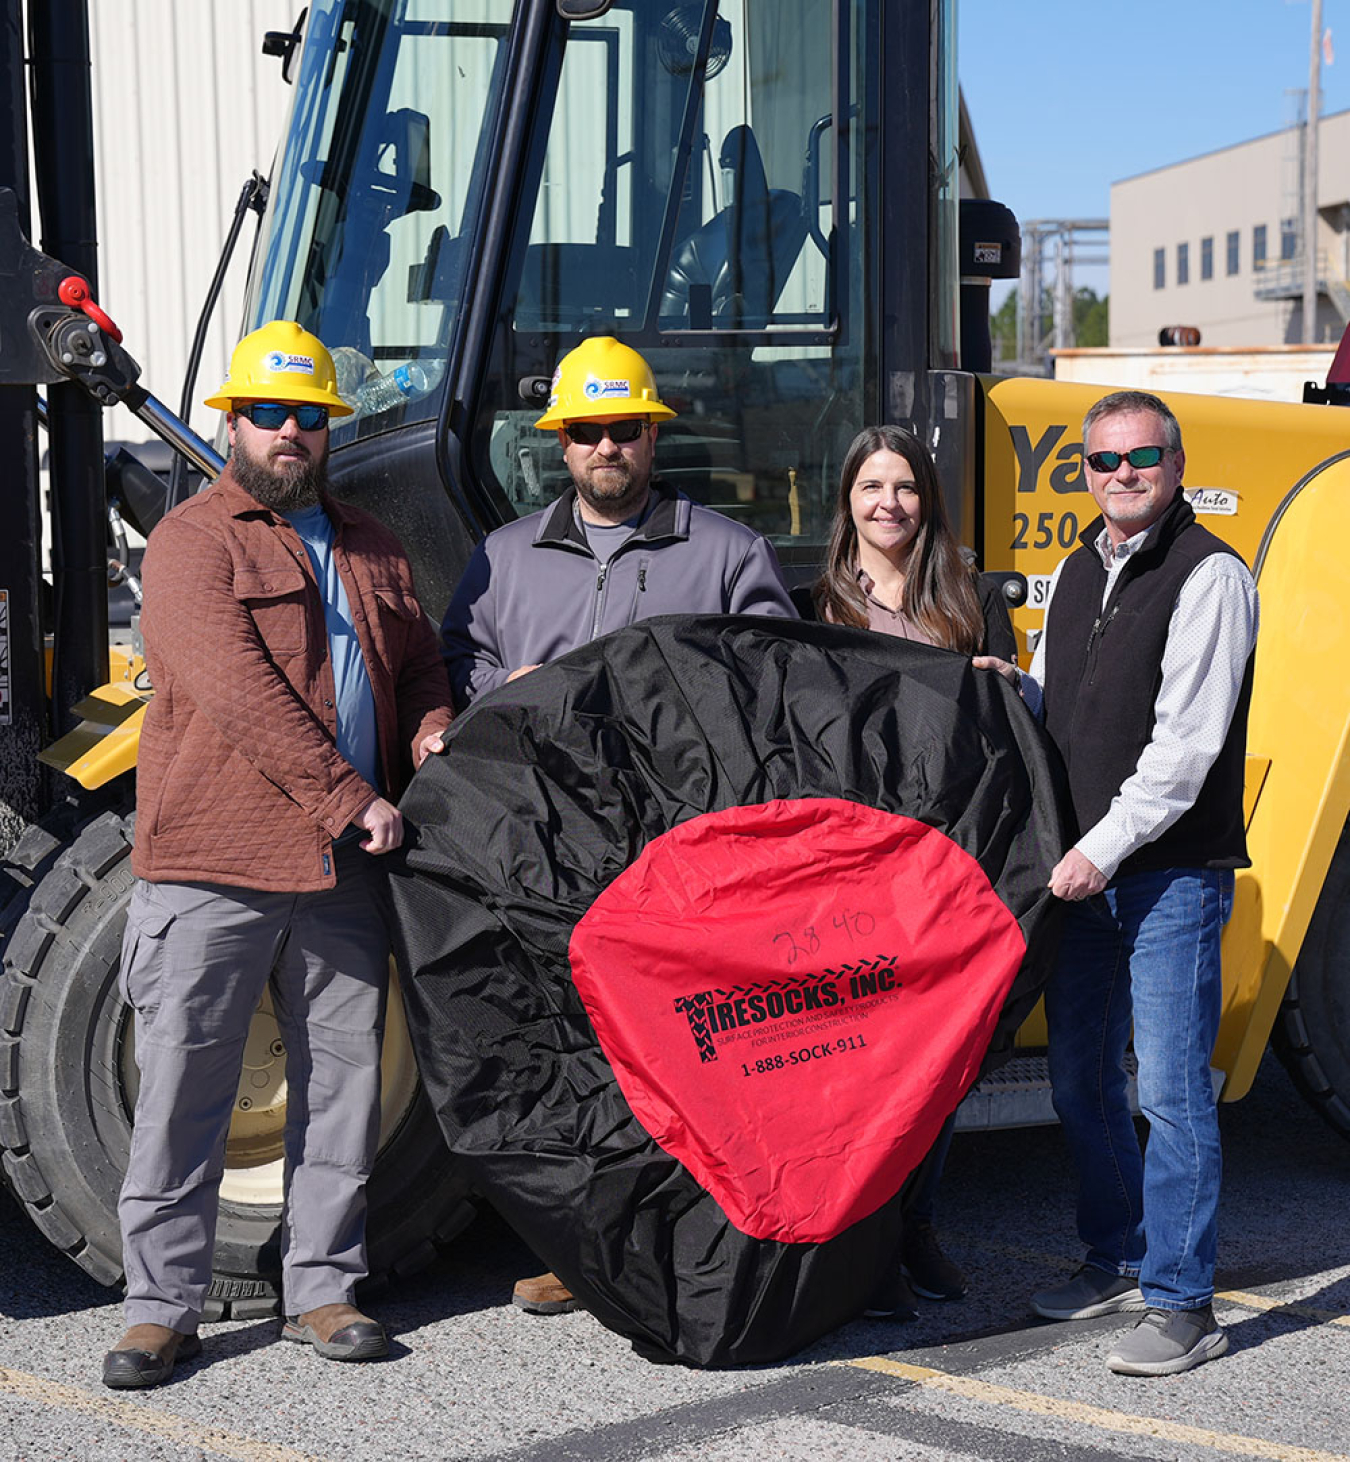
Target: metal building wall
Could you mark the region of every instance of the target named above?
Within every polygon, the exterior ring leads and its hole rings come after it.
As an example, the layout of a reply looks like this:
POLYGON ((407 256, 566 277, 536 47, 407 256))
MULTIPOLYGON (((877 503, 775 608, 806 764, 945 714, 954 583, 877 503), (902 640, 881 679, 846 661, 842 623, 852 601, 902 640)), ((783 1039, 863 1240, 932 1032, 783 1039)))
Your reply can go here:
MULTIPOLYGON (((253 168, 268 175, 294 90, 282 81, 280 60, 260 54, 264 30, 291 31, 303 0, 107 0, 90 6, 101 302, 124 331, 127 347, 143 368, 144 384, 177 411, 192 335, 240 190, 253 168)), ((256 221, 250 213, 209 336, 195 395, 197 399, 220 383, 240 324, 244 284, 256 221)), ((137 442, 152 434, 119 406, 104 420, 106 437, 137 442)), ((210 439, 219 415, 197 404, 192 411, 192 426, 210 439)))

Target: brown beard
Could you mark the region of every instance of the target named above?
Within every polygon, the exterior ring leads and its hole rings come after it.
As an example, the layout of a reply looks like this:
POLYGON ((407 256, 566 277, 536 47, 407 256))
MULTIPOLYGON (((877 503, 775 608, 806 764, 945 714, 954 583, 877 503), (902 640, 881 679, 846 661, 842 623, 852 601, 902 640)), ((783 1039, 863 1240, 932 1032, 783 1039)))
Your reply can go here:
POLYGON ((646 501, 649 492, 650 471, 635 472, 631 464, 621 458, 617 462, 606 464, 608 468, 619 467, 625 472, 625 479, 621 487, 611 489, 606 496, 597 491, 587 472, 573 473, 573 481, 579 496, 597 512, 615 522, 620 522, 637 511, 646 501))
POLYGON ((327 445, 320 457, 311 456, 301 463, 281 465, 267 458, 261 459, 252 455, 240 440, 236 441, 230 460, 234 478, 241 487, 262 506, 276 512, 296 512, 314 506, 328 487, 327 445))

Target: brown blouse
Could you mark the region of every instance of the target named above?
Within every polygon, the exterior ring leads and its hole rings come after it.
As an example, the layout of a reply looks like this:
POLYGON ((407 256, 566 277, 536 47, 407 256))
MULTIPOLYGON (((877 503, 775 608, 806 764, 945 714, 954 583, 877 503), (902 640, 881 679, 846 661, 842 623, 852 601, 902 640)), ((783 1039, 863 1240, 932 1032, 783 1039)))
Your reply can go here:
POLYGON ((923 629, 908 618, 902 610, 892 610, 874 597, 874 582, 864 570, 858 569, 857 580, 866 600, 869 629, 904 639, 930 645, 936 645, 936 641, 923 629))

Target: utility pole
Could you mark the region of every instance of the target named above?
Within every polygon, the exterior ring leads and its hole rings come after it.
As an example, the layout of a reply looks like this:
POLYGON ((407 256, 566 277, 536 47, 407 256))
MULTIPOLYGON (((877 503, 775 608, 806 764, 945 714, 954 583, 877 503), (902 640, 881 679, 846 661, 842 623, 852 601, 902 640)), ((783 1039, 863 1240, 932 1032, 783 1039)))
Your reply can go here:
POLYGON ((1320 65, 1322 30, 1322 0, 1312 0, 1312 16, 1308 96, 1304 155, 1303 200, 1303 344, 1316 344, 1318 282, 1317 259, 1318 211, 1318 153, 1320 110, 1320 65))

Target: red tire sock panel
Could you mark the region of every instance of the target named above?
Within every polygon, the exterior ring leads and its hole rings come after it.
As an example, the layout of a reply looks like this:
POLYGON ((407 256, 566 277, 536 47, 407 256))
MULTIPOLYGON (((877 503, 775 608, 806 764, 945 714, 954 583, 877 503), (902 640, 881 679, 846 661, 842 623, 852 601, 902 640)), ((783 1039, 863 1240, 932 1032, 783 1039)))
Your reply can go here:
POLYGON ((821 1243, 873 1211, 898 1191, 976 1075, 995 1023, 1026 951, 1021 931, 977 862, 939 831, 913 819, 832 798, 777 801, 705 814, 657 838, 601 895, 577 925, 570 944, 572 974, 624 1096, 646 1131, 714 1197, 737 1228, 757 1239, 821 1243))

